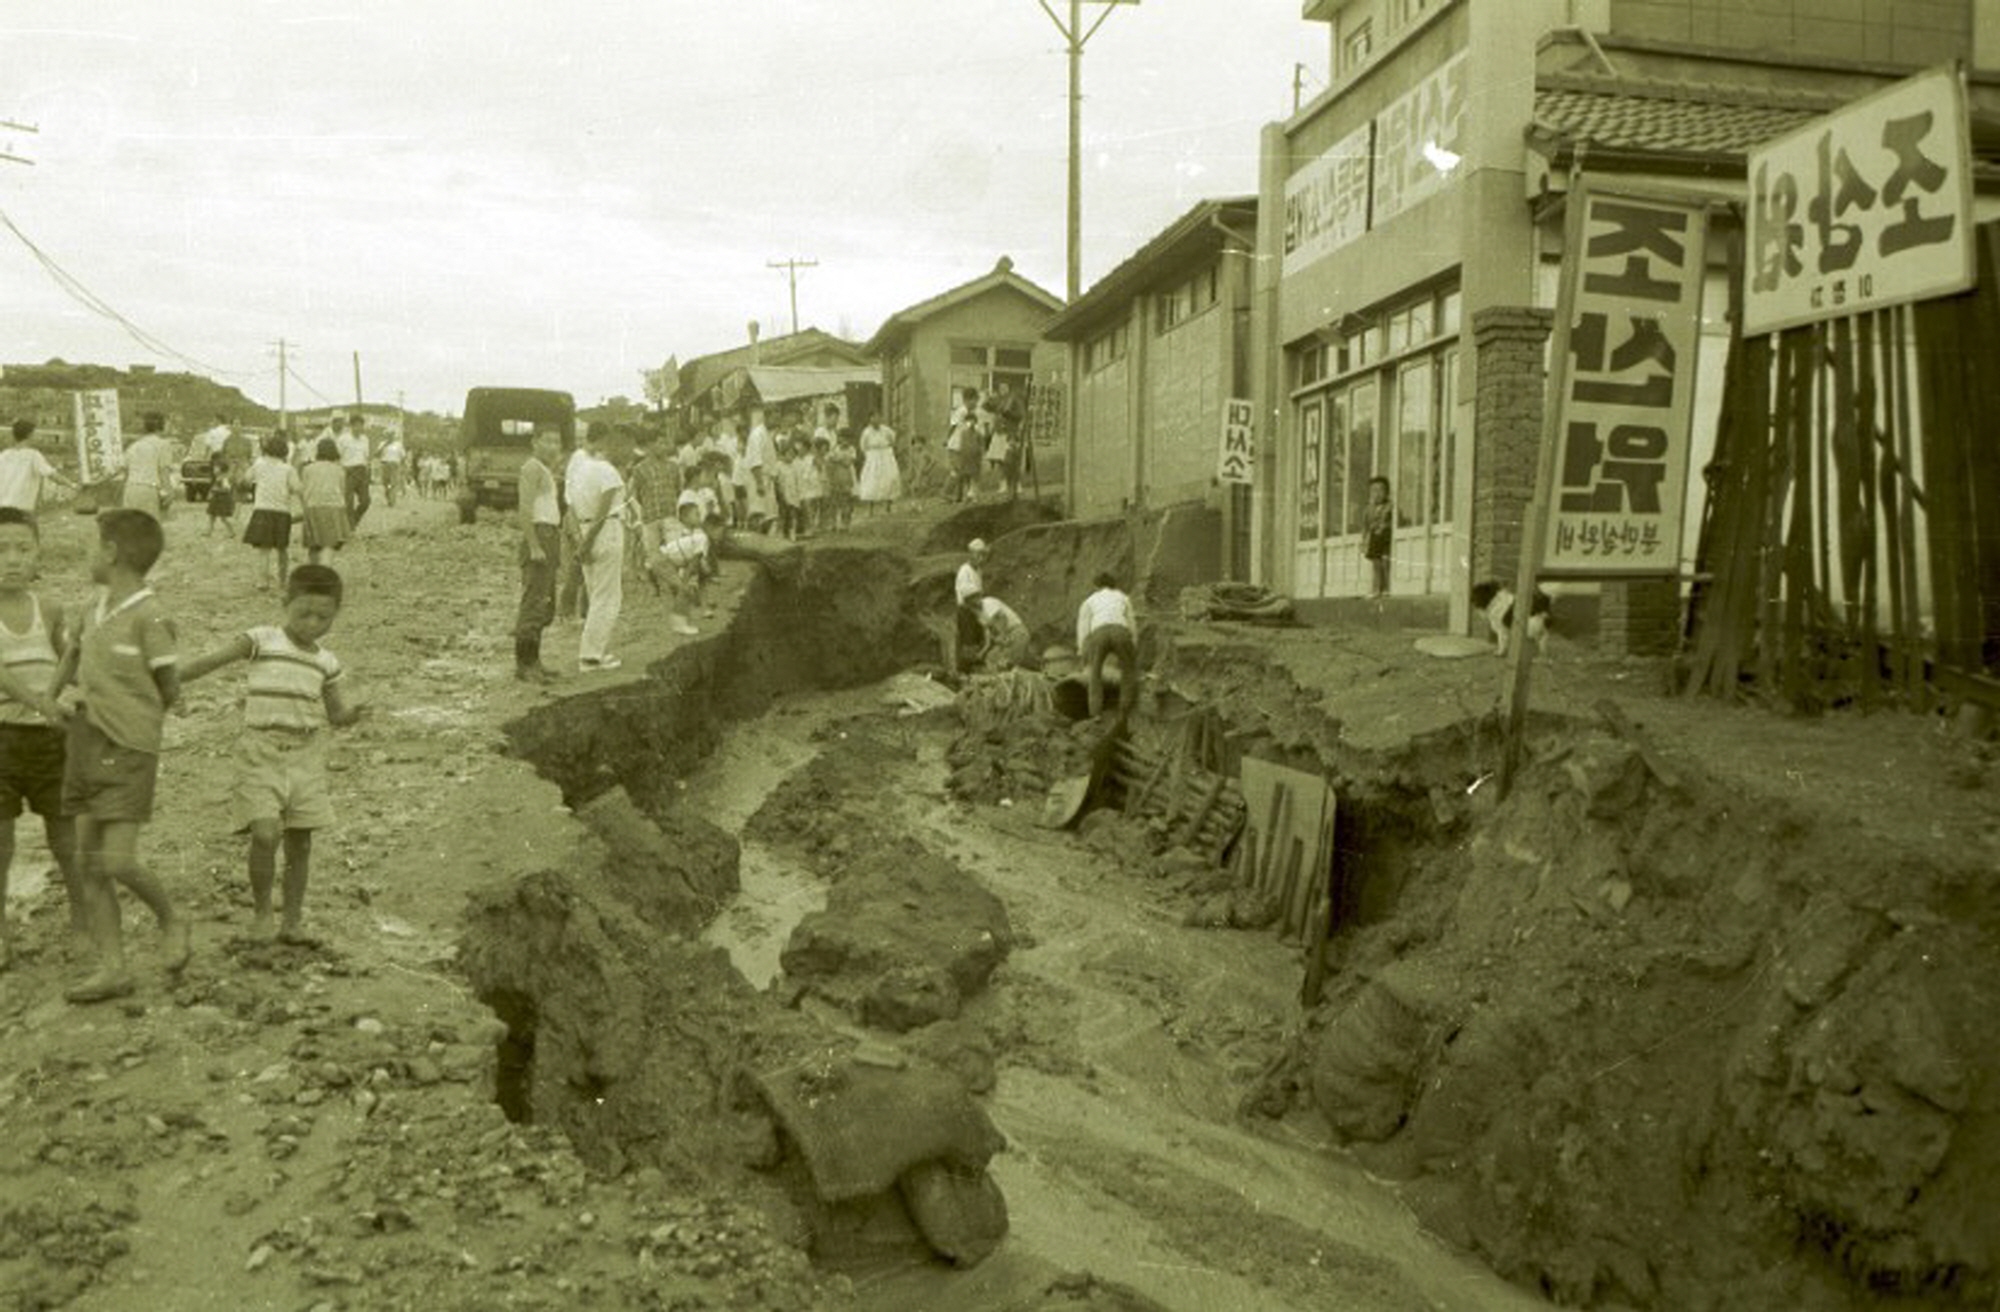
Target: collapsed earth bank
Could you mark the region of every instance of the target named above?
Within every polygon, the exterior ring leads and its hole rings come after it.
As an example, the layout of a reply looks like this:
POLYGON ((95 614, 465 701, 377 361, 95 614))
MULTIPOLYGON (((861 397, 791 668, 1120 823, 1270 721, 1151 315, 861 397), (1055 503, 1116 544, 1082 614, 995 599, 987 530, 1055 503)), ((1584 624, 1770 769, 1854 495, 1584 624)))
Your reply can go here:
MULTIPOLYGON (((1482 785, 1498 755, 1490 724, 1477 718, 1392 746, 1357 747, 1342 730, 1339 697, 1302 683, 1262 645, 1159 624, 1149 649, 1154 711, 1201 703, 1221 716, 1229 763, 1251 754, 1327 774, 1341 795, 1338 920, 1327 991, 1291 1054, 1244 1103, 1262 1114, 1315 1116, 1374 1169, 1396 1176, 1429 1226, 1560 1302, 1691 1308, 1861 1308, 1892 1292, 1919 1306, 1986 1306, 1995 1294, 1996 1054, 1975 1023, 2000 1000, 2000 919, 1984 856, 1902 846, 1823 806, 1726 784, 1658 751, 1621 721, 1537 720, 1532 763, 1506 802, 1482 785)), ((561 1124, 595 1167, 644 1163, 734 1180, 806 1213, 847 1203, 796 1183, 819 1147, 786 1137, 784 1107, 881 1070, 950 1071, 960 1090, 992 1080, 975 1042, 935 1042, 1006 949, 1005 908, 984 903, 950 862, 870 823, 843 789, 820 790, 851 809, 834 822, 816 811, 810 770, 778 793, 755 826, 795 848, 831 885, 827 911, 803 925, 785 955, 787 1008, 750 987, 692 932, 733 890, 730 840, 676 814, 673 789, 738 719, 786 690, 867 682, 932 655, 933 583, 888 549, 826 546, 805 552, 794 575, 759 577, 728 630, 678 650, 643 680, 568 699, 513 725, 511 742, 577 806, 618 789, 604 813, 634 813, 667 836, 664 881, 562 871, 497 891, 472 911, 464 957, 482 994, 534 1047, 513 1085, 526 1114, 561 1124), (970 934, 898 957, 895 911, 948 896, 970 934), (910 1040, 888 1057, 815 1019, 826 1009, 910 1040), (792 1071, 790 1091, 759 1087, 758 1071, 792 1071)), ((1139 555, 1114 533, 1074 541, 1046 527, 995 541, 998 577, 1065 580, 1091 558, 1134 565, 1139 555)), ((994 1145, 969 1118, 936 1145, 971 1256, 1002 1227, 976 1171, 994 1145)), ((884 1210, 908 1212, 921 1180, 836 1216, 799 1216, 802 1240, 869 1239, 884 1210)), ((1067 728, 1046 727, 1052 760, 1076 749, 1067 728)), ((1052 602, 1027 615, 1041 632, 1060 631, 1052 602)))

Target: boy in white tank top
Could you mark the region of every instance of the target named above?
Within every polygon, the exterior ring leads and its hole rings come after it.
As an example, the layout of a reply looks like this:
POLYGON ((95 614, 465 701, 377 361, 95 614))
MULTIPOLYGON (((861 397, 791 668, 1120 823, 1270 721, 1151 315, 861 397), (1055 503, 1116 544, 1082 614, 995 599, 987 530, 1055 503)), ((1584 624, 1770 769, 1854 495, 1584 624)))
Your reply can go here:
POLYGON ((0 507, 0 971, 12 964, 12 928, 6 914, 7 877, 14 850, 14 828, 24 804, 43 819, 47 842, 69 892, 72 928, 79 926, 73 876, 74 826, 63 816, 61 801, 66 713, 51 695, 63 634, 63 618, 59 606, 41 601, 31 588, 39 568, 39 532, 34 516, 14 507, 0 507))

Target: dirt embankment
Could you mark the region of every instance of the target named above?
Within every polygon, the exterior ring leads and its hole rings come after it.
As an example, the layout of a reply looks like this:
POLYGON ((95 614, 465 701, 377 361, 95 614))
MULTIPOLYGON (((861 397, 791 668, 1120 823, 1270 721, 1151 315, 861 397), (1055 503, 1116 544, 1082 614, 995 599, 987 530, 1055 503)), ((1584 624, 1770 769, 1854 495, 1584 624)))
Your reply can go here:
MULTIPOLYGON (((1396 1175, 1430 1227, 1480 1252, 1502 1272, 1563 1302, 1705 1309, 1862 1308, 1891 1293, 1918 1307, 1988 1306, 2000 1290, 2000 1055, 1980 1025, 2000 1001, 2000 898, 1991 881, 1991 843, 1944 847, 1919 830, 1884 834, 1841 805, 1711 775, 1702 762, 1576 718, 1538 717, 1533 762, 1509 799, 1496 805, 1488 776, 1497 758, 1489 725, 1477 717, 1396 748, 1357 747, 1342 733, 1343 690, 1312 695, 1258 647, 1205 643, 1169 655, 1155 674, 1188 696, 1218 703, 1235 728, 1235 748, 1327 771, 1342 790, 1343 915, 1327 999, 1263 1104, 1317 1115, 1376 1169, 1396 1175)), ((1752 713, 1739 713, 1734 733, 1755 733, 1752 713)))

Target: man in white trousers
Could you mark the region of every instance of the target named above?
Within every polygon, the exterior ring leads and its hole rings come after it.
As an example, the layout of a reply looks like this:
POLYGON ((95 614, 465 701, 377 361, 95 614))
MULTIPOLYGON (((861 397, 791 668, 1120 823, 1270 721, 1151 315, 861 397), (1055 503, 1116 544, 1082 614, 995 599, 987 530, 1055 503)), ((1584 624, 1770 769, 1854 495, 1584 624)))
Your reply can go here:
POLYGON ((567 501, 580 527, 578 548, 589 605, 579 644, 579 669, 584 672, 614 670, 622 663, 609 649, 622 604, 625 492, 622 478, 602 452, 602 436, 595 425, 586 430, 579 453, 566 473, 567 501))

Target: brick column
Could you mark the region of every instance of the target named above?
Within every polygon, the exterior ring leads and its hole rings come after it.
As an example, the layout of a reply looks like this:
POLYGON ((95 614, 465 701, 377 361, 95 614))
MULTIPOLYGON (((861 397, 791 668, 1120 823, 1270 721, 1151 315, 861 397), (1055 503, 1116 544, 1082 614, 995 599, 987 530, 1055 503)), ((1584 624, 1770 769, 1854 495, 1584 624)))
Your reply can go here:
POLYGON ((1640 656, 1670 655, 1677 647, 1680 628, 1680 597, 1677 579, 1647 579, 1628 582, 1607 582, 1603 585, 1599 624, 1600 639, 1605 650, 1613 654, 1640 656))
POLYGON ((1475 582, 1495 578, 1511 588, 1518 572, 1523 526, 1534 488, 1545 401, 1545 345, 1553 327, 1553 312, 1540 308, 1497 306, 1477 311, 1471 319, 1476 365, 1470 578, 1475 582))

